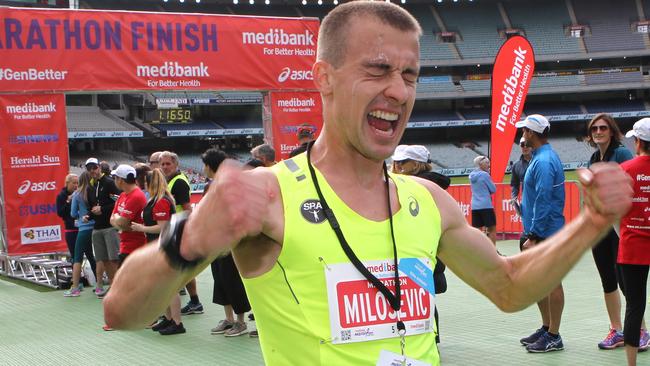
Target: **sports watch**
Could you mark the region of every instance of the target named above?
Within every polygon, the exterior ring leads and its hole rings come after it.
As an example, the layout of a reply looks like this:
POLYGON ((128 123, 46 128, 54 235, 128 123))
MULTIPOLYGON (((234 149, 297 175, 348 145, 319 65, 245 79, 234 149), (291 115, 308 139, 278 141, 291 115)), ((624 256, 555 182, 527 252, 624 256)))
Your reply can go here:
POLYGON ((159 249, 164 252, 170 265, 177 270, 185 270, 193 268, 199 264, 204 258, 199 258, 189 261, 182 257, 180 253, 180 245, 185 224, 189 216, 189 212, 183 212, 172 215, 169 224, 164 227, 160 234, 159 241, 159 249))

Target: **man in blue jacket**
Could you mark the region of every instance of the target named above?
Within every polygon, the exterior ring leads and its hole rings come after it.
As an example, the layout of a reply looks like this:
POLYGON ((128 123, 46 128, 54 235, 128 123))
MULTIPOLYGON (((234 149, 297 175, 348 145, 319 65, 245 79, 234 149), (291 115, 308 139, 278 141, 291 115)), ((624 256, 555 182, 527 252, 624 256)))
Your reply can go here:
MULTIPOLYGON (((565 222, 563 213, 565 198, 563 166, 558 156, 548 142, 550 127, 548 120, 542 115, 535 114, 529 116, 523 121, 517 123, 516 127, 522 129, 526 145, 533 149, 533 155, 525 175, 523 184, 522 217, 525 234, 527 238, 523 245, 523 250, 531 248, 561 229, 565 222)), ((529 336, 520 340, 527 350, 535 353, 563 350, 563 342, 559 334, 559 330, 564 304, 564 295, 561 283, 546 297, 537 303, 542 317, 542 327, 529 336)))

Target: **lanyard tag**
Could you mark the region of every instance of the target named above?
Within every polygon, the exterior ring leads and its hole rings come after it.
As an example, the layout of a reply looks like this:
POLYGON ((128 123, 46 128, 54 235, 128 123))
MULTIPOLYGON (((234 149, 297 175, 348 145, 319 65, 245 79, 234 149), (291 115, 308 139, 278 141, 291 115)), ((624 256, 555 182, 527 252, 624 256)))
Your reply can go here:
POLYGON ((401 366, 405 365, 410 366, 431 366, 430 364, 425 362, 400 355, 383 349, 380 353, 376 366, 401 366))

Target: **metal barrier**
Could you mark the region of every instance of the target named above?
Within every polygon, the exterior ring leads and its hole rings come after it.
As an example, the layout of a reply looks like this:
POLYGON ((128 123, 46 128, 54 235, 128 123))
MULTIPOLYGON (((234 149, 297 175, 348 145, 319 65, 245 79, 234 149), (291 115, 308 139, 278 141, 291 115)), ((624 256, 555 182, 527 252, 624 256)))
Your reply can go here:
POLYGON ((66 259, 68 253, 52 253, 23 256, 8 256, 4 253, 0 253, 0 274, 42 285, 54 288, 61 288, 60 279, 70 279, 72 275, 72 265, 66 259))

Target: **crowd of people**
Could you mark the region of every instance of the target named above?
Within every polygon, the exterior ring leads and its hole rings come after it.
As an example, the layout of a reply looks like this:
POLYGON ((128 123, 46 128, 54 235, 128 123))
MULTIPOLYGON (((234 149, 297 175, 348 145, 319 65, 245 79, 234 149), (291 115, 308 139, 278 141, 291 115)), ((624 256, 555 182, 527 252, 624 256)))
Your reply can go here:
POLYGON ((565 301, 561 280, 586 251, 591 249, 602 284, 611 329, 597 347, 605 350, 625 346, 629 366, 636 364, 636 352, 650 349, 650 339, 643 320, 650 255, 650 119, 640 119, 626 136, 635 139, 635 155, 621 145, 621 131, 612 117, 601 113, 587 124, 587 136, 595 149, 590 168, 579 173, 584 192, 584 209, 571 223, 564 223, 564 170, 549 141, 551 125, 543 115, 530 115, 515 125, 521 132, 521 158, 513 165, 511 201, 520 214, 523 226, 519 254, 505 257, 496 251, 496 218, 492 197, 497 189, 489 174, 490 160, 484 156, 476 157, 470 180, 472 191, 471 226, 455 202, 445 191, 451 180, 432 171, 429 151, 421 145, 398 145, 413 106, 418 71, 420 26, 410 14, 392 3, 359 1, 337 6, 321 23, 314 81, 323 98, 324 129, 314 143, 313 132, 303 128, 297 132, 305 140, 291 158, 278 163, 271 145, 253 147, 251 160, 244 168, 227 161, 229 156, 217 149, 208 149, 202 156, 207 183, 202 200, 193 209, 190 199, 190 181, 179 169, 178 155, 168 151, 152 153, 148 164, 121 165, 107 172, 96 158, 87 158, 84 174, 68 176, 57 201, 60 216, 65 220, 66 240, 74 263, 72 287, 63 296, 79 297, 82 256, 95 266, 97 297, 104 297, 105 330, 149 327, 163 335, 186 333, 181 316, 204 313, 194 277, 209 265, 214 279, 213 302, 224 307, 224 318, 210 332, 234 337, 248 333, 244 315, 253 308, 265 362, 269 364, 387 364, 419 361, 434 365, 441 363, 436 343, 440 341, 437 308, 434 325, 406 317, 400 302, 407 290, 397 266, 404 269, 404 260, 426 276, 406 275, 432 297, 446 291, 445 266, 505 311, 517 311, 537 302, 541 317, 541 327, 519 341, 529 353, 543 353, 565 349, 559 330, 565 301), (387 315, 380 323, 363 325, 369 330, 359 335, 339 327, 346 321, 339 307, 343 298, 364 294, 342 292, 348 284, 361 278, 382 294, 387 315), (185 288, 191 300, 181 309, 180 289, 185 288), (619 289, 626 299, 625 317, 622 322, 619 289), (381 280, 371 272, 383 267, 381 280), (393 163, 389 170, 384 161, 391 155, 393 163), (142 311, 127 311, 136 306, 142 311))

